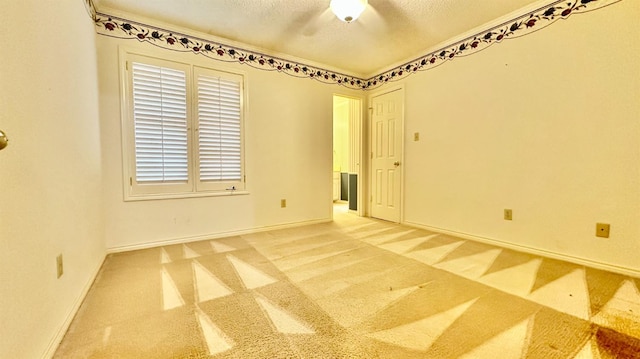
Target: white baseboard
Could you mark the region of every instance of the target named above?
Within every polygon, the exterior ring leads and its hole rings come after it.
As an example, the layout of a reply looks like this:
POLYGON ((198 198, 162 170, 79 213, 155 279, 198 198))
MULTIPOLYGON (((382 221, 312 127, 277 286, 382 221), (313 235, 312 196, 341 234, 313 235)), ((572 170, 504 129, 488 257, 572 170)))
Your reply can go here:
POLYGON ((328 218, 324 219, 321 219, 281 224, 277 225, 257 227, 247 229, 223 232, 194 236, 177 238, 143 243, 139 244, 123 246, 107 248, 107 253, 117 253, 143 249, 153 248, 162 246, 187 243, 204 240, 208 240, 228 237, 263 232, 267 231, 278 230, 316 224, 331 222, 332 218, 328 218))
POLYGON ((431 226, 406 221, 402 224, 409 226, 434 232, 494 245, 518 251, 573 263, 576 264, 621 274, 634 277, 640 277, 640 270, 596 261, 584 258, 554 252, 499 240, 474 235, 461 232, 458 232, 431 226))
POLYGON ((52 339, 42 357, 44 359, 48 359, 53 358, 54 355, 64 337, 90 289, 92 286, 106 258, 106 253, 95 269, 93 270, 89 279, 85 284, 81 292, 74 302, 72 307, 65 319, 52 339))

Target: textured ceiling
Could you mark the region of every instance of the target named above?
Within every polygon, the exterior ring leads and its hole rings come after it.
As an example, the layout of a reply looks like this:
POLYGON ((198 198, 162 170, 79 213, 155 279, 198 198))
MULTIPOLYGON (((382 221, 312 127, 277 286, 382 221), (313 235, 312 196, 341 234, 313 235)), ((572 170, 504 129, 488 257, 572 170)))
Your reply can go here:
POLYGON ((530 0, 494 0, 488 1, 466 0, 370 0, 365 12, 355 22, 347 24, 337 19, 329 9, 329 0, 100 0, 95 3, 99 11, 114 10, 159 20, 170 25, 176 25, 265 49, 309 60, 364 77, 375 74, 398 62, 422 55, 427 50, 449 39, 538 1, 530 0))

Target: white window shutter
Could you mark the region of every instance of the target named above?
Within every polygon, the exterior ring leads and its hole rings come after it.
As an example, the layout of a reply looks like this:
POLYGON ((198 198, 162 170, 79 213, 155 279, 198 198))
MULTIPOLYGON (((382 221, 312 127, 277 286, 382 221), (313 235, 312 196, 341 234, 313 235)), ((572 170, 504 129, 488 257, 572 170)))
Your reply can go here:
POLYGON ((239 182, 242 178, 242 148, 241 144, 242 128, 242 77, 222 74, 212 71, 197 71, 198 152, 198 181, 200 185, 207 183, 211 184, 207 189, 221 189, 216 183, 222 185, 239 182))
POLYGON ((186 75, 184 71, 141 63, 133 62, 132 69, 133 111, 135 147, 135 178, 137 183, 186 183, 188 179, 187 106, 187 90, 186 75))

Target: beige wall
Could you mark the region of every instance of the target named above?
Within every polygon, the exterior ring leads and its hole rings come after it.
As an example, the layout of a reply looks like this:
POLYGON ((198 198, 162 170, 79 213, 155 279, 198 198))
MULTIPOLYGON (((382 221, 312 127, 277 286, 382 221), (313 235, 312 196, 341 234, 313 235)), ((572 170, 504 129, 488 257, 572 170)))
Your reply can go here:
POLYGON ((0 1, 0 33, 5 40, 0 57, 0 129, 6 131, 10 139, 10 145, 0 152, 0 358, 39 358, 56 346, 54 339, 60 336, 103 259, 105 254, 101 205, 101 185, 100 148, 94 26, 81 0, 51 1, 0 1), (65 274, 56 280, 56 255, 63 253, 65 274))
MULTIPOLYGON (((248 79, 248 109, 245 127, 246 167, 249 195, 127 202, 123 202, 122 160, 118 50, 119 45, 148 51, 155 49, 152 45, 98 36, 98 64, 100 76, 100 103, 103 158, 106 243, 108 248, 122 249, 126 247, 144 246, 153 243, 203 237, 309 221, 330 220, 332 207, 332 97, 334 92, 352 95, 360 93, 306 79, 293 78, 279 73, 255 70, 247 66, 223 63, 188 53, 177 55, 187 61, 203 61, 207 64, 245 71, 248 79), (280 199, 287 199, 287 208, 280 209, 280 199)), ((176 53, 164 51, 167 56, 176 53)))
POLYGON ((640 7, 636 1, 624 1, 588 14, 574 15, 543 30, 518 39, 505 41, 475 55, 456 59, 439 67, 410 77, 406 80, 405 195, 404 218, 406 222, 482 237, 640 271, 640 112, 640 43, 636 24, 640 14, 640 7), (611 239, 601 239, 594 236, 596 222, 611 223, 611 239), (503 221, 504 208, 513 209, 513 222, 503 221), (420 132, 420 142, 413 142, 413 132, 420 132))

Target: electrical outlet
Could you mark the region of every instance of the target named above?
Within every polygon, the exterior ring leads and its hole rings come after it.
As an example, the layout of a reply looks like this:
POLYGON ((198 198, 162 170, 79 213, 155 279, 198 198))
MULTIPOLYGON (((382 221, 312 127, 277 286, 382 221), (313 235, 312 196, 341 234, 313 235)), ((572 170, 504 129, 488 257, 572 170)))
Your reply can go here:
POLYGON ((598 237, 605 238, 609 238, 610 230, 610 224, 600 223, 596 223, 596 236, 598 237))
POLYGON ((63 274, 64 270, 63 269, 63 258, 62 254, 59 254, 56 258, 57 276, 57 278, 60 278, 63 274))
POLYGON ((287 199, 281 199, 280 206, 281 204, 281 208, 286 208, 287 205, 286 200, 287 199))
POLYGON ((507 220, 512 220, 512 210, 510 209, 504 209, 504 219, 507 220))

